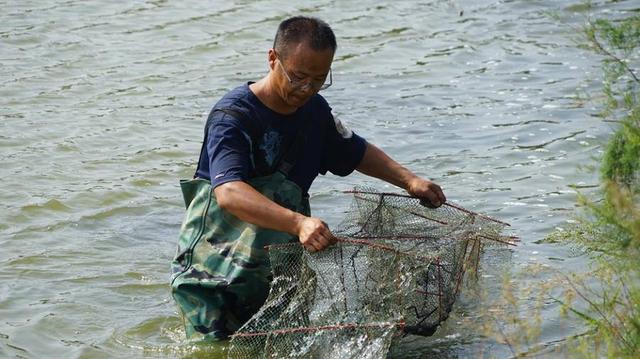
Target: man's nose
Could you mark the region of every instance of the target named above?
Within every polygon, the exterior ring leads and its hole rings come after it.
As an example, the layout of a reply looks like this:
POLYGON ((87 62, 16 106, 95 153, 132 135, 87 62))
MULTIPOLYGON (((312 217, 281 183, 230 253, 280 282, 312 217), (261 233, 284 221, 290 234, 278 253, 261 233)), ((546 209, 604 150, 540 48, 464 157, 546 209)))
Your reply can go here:
POLYGON ((300 91, 305 92, 312 92, 313 88, 313 85, 311 81, 309 81, 306 83, 301 87, 300 86, 300 91))

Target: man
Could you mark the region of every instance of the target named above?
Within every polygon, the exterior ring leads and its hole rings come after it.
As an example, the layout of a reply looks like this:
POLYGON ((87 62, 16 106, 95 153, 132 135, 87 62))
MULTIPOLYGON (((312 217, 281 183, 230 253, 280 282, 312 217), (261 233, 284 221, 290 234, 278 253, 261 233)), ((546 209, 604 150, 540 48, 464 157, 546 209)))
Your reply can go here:
POLYGON ((419 177, 393 160, 378 148, 344 127, 331 113, 330 107, 318 92, 332 84, 331 64, 337 47, 335 37, 330 27, 318 18, 294 17, 284 21, 279 25, 273 48, 268 51, 269 73, 260 80, 232 90, 215 105, 209 116, 195 180, 182 183, 188 213, 181 231, 178 253, 173 262, 172 292, 183 314, 188 337, 198 336, 214 340, 227 338, 259 310, 268 293, 271 276, 266 246, 299 241, 309 252, 320 251, 336 241, 326 223, 309 215, 307 191, 317 175, 328 171, 344 177, 354 170, 381 179, 404 189, 410 194, 424 199, 426 204, 437 208, 447 200, 439 186, 428 180, 419 177))

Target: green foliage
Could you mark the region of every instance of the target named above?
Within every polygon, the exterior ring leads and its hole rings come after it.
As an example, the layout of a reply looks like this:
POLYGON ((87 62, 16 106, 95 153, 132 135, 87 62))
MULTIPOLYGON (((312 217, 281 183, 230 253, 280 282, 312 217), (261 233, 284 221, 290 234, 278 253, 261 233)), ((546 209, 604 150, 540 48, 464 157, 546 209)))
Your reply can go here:
POLYGON ((622 123, 622 128, 615 133, 609 143, 602 162, 602 174, 604 179, 615 182, 631 189, 639 190, 637 184, 633 184, 639 179, 637 177, 640 172, 640 129, 628 120, 622 123))
POLYGON ((615 21, 601 19, 590 21, 584 31, 587 47, 603 56, 603 92, 606 98, 603 114, 605 117, 614 115, 615 110, 622 110, 622 112, 637 111, 638 105, 638 88, 640 80, 632 67, 632 59, 637 60, 638 50, 640 46, 640 15, 635 15, 626 19, 615 21))
POLYGON ((593 330, 590 334, 576 341, 575 349, 582 355, 589 357, 599 356, 636 358, 640 353, 640 108, 639 95, 640 81, 636 75, 640 48, 640 15, 635 15, 628 18, 616 21, 601 19, 589 22, 585 30, 588 47, 603 56, 603 92, 605 96, 603 116, 618 125, 608 144, 600 165, 601 177, 601 189, 597 201, 580 194, 579 202, 586 211, 569 230, 557 231, 549 236, 549 241, 559 241, 580 248, 593 258, 595 268, 583 277, 565 278, 565 295, 567 299, 561 301, 566 311, 583 319, 593 330), (580 311, 573 305, 574 297, 588 304, 588 312, 580 311), (594 278, 598 281, 595 287, 586 283, 583 278, 594 278))
MULTIPOLYGON (((577 336, 565 338, 566 347, 555 353, 559 356, 587 358, 640 358, 640 94, 640 81, 637 72, 640 66, 640 15, 635 14, 628 18, 614 21, 602 19, 588 22, 584 30, 586 44, 581 47, 591 49, 602 56, 603 80, 603 97, 596 96, 591 98, 603 98, 601 117, 616 126, 598 166, 580 163, 581 168, 600 169, 601 181, 598 192, 589 196, 580 193, 577 198, 582 211, 568 228, 556 230, 544 239, 543 243, 563 243, 590 257, 589 272, 569 275, 561 274, 552 280, 537 281, 535 268, 527 267, 522 277, 515 280, 506 276, 501 297, 488 303, 488 310, 477 315, 481 320, 480 332, 497 342, 508 346, 514 357, 535 355, 547 349, 545 345, 534 344, 540 333, 542 305, 550 298, 561 305, 561 315, 576 317, 584 322, 586 330, 577 336), (529 305, 534 292, 538 298, 535 306, 529 305), (526 281, 542 283, 528 286, 526 281)), ((571 11, 589 11, 592 3, 585 3, 584 7, 574 6, 571 11)))
POLYGON ((631 51, 640 47, 640 17, 636 16, 624 20, 618 23, 616 23, 603 19, 596 20, 594 24, 593 23, 594 30, 602 35, 608 45, 613 48, 619 50, 631 51))
POLYGON ((585 12, 590 10, 594 7, 591 1, 585 1, 585 2, 572 5, 571 5, 564 9, 567 11, 576 12, 585 12))

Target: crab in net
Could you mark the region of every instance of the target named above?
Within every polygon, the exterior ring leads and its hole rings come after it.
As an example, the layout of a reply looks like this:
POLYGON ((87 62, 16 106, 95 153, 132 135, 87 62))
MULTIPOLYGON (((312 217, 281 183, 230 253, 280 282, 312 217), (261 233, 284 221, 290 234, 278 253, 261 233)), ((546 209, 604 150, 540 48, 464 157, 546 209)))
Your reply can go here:
POLYGON ((352 204, 344 219, 334 232, 338 240, 336 244, 318 253, 309 253, 296 243, 268 247, 273 276, 269 295, 261 309, 231 339, 229 358, 273 358, 290 357, 335 358, 339 357, 380 358, 385 356, 395 336, 401 334, 432 335, 440 323, 448 318, 466 272, 477 271, 481 250, 486 243, 513 245, 516 238, 502 236, 501 232, 508 224, 449 203, 436 209, 423 206, 420 199, 405 195, 379 192, 367 189, 349 191, 353 196, 352 204))

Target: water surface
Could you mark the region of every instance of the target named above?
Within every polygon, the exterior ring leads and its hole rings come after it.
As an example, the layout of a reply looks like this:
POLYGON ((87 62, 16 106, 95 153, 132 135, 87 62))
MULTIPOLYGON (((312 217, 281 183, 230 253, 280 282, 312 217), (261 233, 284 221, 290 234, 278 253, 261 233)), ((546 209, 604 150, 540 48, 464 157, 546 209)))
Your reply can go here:
MULTIPOLYGON (((565 249, 539 242, 556 227, 565 225, 575 205, 575 189, 587 191, 597 183, 597 175, 577 169, 599 155, 611 129, 597 115, 596 97, 601 89, 600 58, 578 47, 576 33, 588 16, 615 16, 639 8, 633 1, 599 1, 589 10, 579 1, 480 0, 458 1, 315 1, 313 5, 282 1, 126 1, 0 1, 0 177, 0 357, 173 357, 201 353, 204 349, 185 342, 178 314, 169 292, 169 265, 184 212, 177 180, 193 175, 207 111, 226 91, 247 81, 260 79, 267 71, 266 54, 279 21, 297 13, 321 17, 332 25, 340 43, 334 64, 334 85, 323 94, 344 123, 411 169, 440 183, 451 201, 507 221, 522 241, 516 249, 489 251, 481 284, 498 300, 499 273, 537 263, 558 271, 583 270, 587 261, 565 249)), ((462 356, 482 352, 509 357, 510 349, 463 328, 453 319, 432 338, 408 338, 399 356, 462 356)), ((394 191, 379 181, 356 175, 345 178, 321 175, 311 189, 313 212, 333 225, 339 221, 350 199, 340 192, 359 184, 394 191)), ((549 302, 543 309, 542 334, 535 343, 547 349, 583 330, 580 323, 558 319, 558 305, 549 302)), ((462 299, 455 315, 461 318, 483 310, 462 299)), ((553 274, 523 277, 519 284, 532 287, 553 274)), ((533 298, 519 298, 525 307, 534 305, 533 298)))

